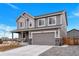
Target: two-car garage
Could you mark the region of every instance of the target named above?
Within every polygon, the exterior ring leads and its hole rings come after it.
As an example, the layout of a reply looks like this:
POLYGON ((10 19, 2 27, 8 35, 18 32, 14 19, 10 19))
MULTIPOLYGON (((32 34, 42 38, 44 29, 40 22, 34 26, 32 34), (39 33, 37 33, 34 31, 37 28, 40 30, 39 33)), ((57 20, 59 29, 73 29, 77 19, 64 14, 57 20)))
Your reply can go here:
POLYGON ((33 32, 32 35, 32 44, 35 45, 55 45, 55 41, 56 37, 55 39, 56 34, 56 31, 47 31, 39 32, 41 31, 37 32, 33 32))

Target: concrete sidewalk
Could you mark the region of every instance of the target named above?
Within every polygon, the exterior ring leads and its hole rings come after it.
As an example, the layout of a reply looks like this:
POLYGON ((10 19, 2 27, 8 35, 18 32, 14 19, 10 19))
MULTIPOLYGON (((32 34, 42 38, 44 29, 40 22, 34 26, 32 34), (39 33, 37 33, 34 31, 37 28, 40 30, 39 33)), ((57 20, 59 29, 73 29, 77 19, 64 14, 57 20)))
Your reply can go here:
POLYGON ((42 45, 30 45, 26 46, 18 48, 11 50, 3 52, 0 52, 0 56, 37 56, 49 49, 53 47, 54 46, 42 45))

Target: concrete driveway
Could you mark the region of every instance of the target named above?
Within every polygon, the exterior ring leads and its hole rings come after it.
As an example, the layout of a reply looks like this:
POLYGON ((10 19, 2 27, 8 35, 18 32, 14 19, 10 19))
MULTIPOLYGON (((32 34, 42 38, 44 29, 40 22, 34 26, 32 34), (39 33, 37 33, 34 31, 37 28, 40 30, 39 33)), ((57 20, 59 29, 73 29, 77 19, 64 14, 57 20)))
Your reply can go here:
POLYGON ((72 46, 59 47, 53 47, 50 49, 46 51, 39 55, 40 56, 79 56, 79 45, 74 45, 72 46))
POLYGON ((0 52, 0 56, 37 56, 44 52, 53 47, 54 46, 42 45, 29 45, 25 46, 18 48, 7 51, 3 52, 0 52))

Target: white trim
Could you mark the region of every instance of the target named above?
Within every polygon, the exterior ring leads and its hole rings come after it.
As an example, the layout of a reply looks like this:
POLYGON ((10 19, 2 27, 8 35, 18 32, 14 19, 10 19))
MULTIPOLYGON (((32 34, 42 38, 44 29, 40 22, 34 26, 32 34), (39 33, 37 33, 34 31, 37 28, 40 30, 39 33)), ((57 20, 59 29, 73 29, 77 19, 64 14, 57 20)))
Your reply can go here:
POLYGON ((58 31, 58 36, 56 33, 56 38, 60 38, 60 29, 56 30, 58 31))
POLYGON ((33 38, 33 33, 45 33, 50 32, 48 33, 53 32, 55 33, 55 38, 59 38, 60 38, 60 31, 59 30, 53 30, 49 31, 50 30, 46 31, 39 31, 31 32, 31 36, 28 38, 33 38), (58 37, 57 37, 56 32, 57 31, 58 31, 58 37))
POLYGON ((21 29, 25 28, 24 25, 24 23, 22 22, 19 22, 19 29, 21 29), (22 23, 22 26, 20 26, 21 24, 22 23))
POLYGON ((52 16, 54 17, 48 17, 48 26, 56 25, 56 16, 52 16), (55 22, 55 24, 49 24, 49 18, 54 18, 55 22))
POLYGON ((60 15, 60 24, 62 24, 62 21, 63 15, 60 15))
POLYGON ((29 32, 29 38, 32 38, 32 34, 33 33, 29 32))
POLYGON ((58 29, 58 34, 59 32, 58 36, 60 39, 60 29, 58 29))
POLYGON ((38 19, 38 27, 42 27, 45 26, 45 18, 40 18, 42 19, 38 19), (44 20, 44 25, 39 25, 39 20, 44 20))

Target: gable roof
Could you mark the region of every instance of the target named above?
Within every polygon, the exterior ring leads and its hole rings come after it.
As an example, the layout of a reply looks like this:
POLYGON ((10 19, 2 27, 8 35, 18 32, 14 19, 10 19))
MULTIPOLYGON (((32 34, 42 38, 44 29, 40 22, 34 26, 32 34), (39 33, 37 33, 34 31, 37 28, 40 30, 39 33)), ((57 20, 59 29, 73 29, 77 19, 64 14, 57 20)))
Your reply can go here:
POLYGON ((72 31, 78 31, 79 33, 79 30, 75 29, 73 29, 67 32, 68 33, 72 31))
POLYGON ((63 13, 65 13, 66 21, 66 23, 68 26, 67 17, 66 11, 62 10, 64 11, 61 11, 50 13, 37 16, 33 16, 26 12, 24 12, 18 17, 16 21, 19 21, 17 20, 25 14, 35 19, 43 17, 45 17, 53 15, 59 15, 63 13))
POLYGON ((38 18, 45 17, 55 15, 62 15, 60 14, 64 13, 66 18, 66 23, 68 26, 67 18, 67 14, 65 10, 61 10, 63 11, 54 12, 41 15, 37 16, 34 16, 36 20, 38 18))
POLYGON ((26 12, 22 12, 20 16, 18 16, 16 21, 17 21, 22 17, 26 17, 23 15, 28 15, 29 17, 34 18, 33 16, 26 12))
POLYGON ((63 13, 61 12, 66 12, 63 10, 61 11, 55 12, 43 14, 41 15, 35 16, 33 16, 37 18, 38 17, 44 17, 52 15, 57 15, 63 13))

